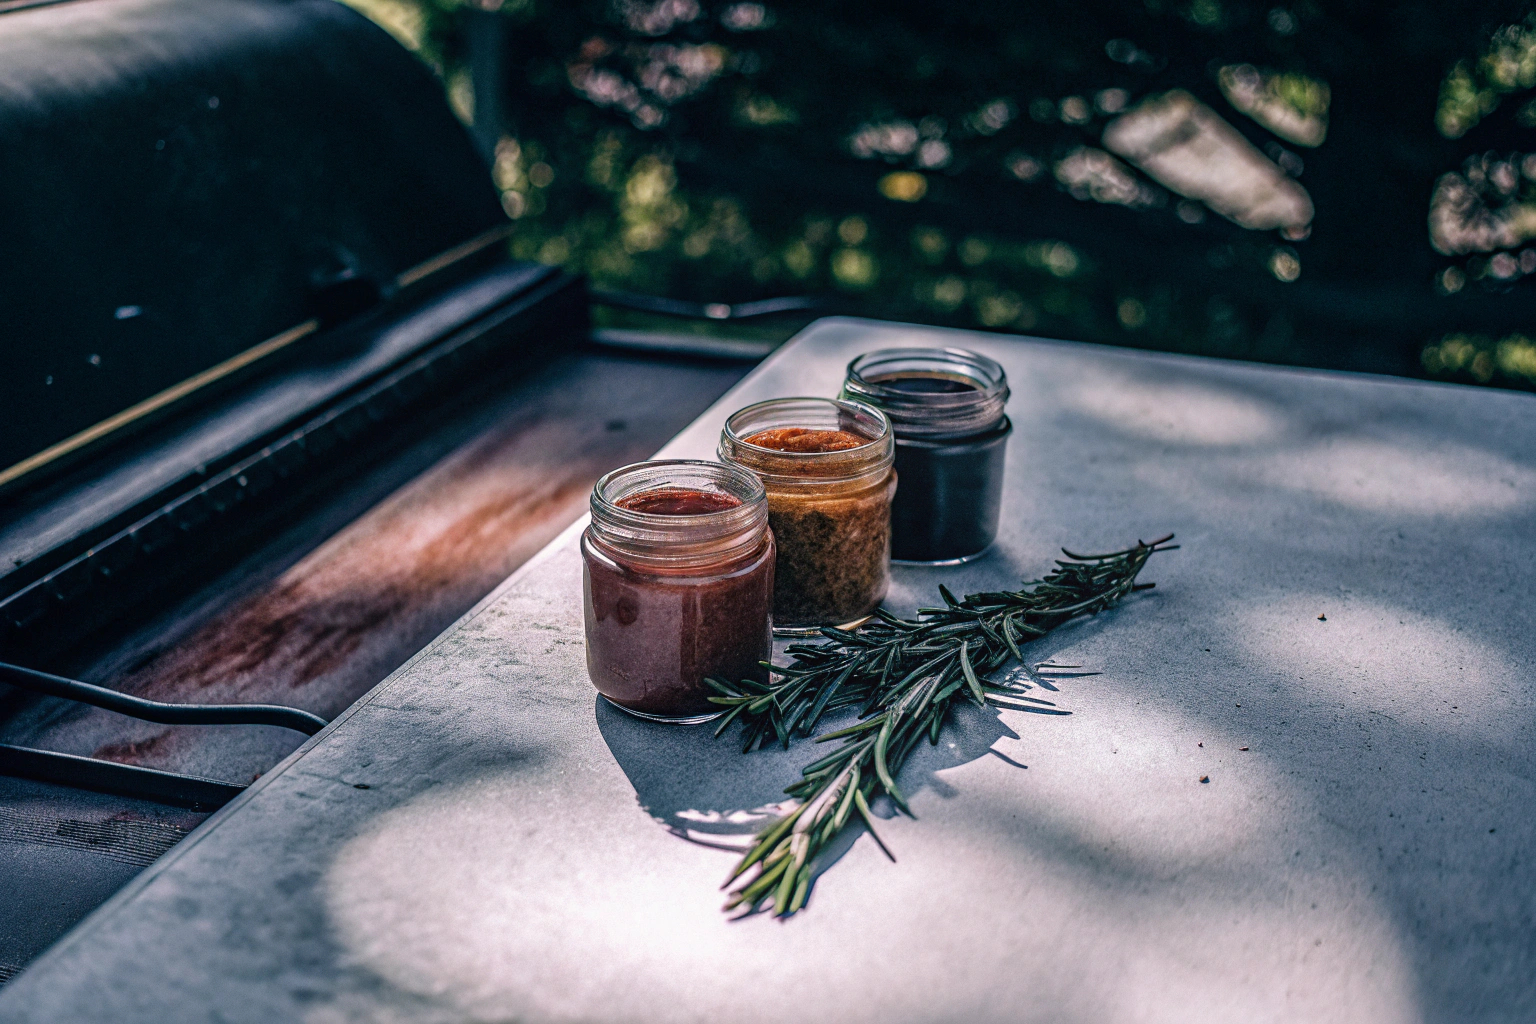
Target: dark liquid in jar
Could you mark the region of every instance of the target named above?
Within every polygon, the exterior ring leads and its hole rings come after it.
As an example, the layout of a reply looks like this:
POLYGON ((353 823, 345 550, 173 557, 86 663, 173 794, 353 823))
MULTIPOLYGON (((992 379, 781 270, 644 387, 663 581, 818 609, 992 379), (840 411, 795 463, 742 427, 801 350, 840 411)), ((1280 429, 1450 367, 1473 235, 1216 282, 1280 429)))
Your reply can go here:
POLYGON ((735 508, 741 506, 741 501, 733 496, 721 493, 677 488, 660 488, 627 496, 614 503, 619 507, 632 511, 648 514, 678 516, 706 514, 735 508))
MULTIPOLYGON (((977 555, 993 543, 999 526, 1006 442, 1012 428, 1006 417, 981 432, 962 436, 906 436, 901 416, 893 415, 896 436, 894 468, 902 483, 892 500, 892 557, 899 560, 923 562, 945 561, 977 555)), ((987 390, 985 385, 964 373, 913 369, 868 376, 864 380, 884 390, 892 401, 910 414, 931 400, 933 410, 949 408, 987 390), (897 399, 890 391, 913 397, 897 399)))
POLYGON ((910 561, 936 561, 971 556, 985 550, 997 536, 1001 506, 1006 442, 1013 428, 1006 418, 997 428, 970 437, 937 441, 896 438, 895 469, 903 483, 892 503, 892 558, 910 561))
POLYGON ((772 429, 758 432, 743 438, 747 443, 777 451, 799 453, 828 453, 861 447, 870 443, 870 439, 851 431, 790 427, 772 429))
POLYGON ((869 378, 869 382, 877 384, 889 389, 914 394, 954 394, 982 390, 975 382, 963 376, 917 372, 915 373, 897 373, 869 378))

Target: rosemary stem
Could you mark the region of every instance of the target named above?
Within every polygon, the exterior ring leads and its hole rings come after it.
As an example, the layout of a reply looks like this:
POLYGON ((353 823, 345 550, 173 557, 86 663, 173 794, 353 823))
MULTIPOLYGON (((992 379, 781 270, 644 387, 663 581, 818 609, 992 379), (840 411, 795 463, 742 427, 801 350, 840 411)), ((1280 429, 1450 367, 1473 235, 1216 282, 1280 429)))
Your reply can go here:
POLYGON ((1077 555, 1066 549, 1046 578, 1017 590, 974 594, 959 600, 941 584, 942 607, 920 609, 916 619, 902 619, 883 609, 854 631, 823 630, 821 640, 790 645, 788 665, 770 665, 769 682, 706 680, 716 703, 730 708, 716 735, 736 720, 742 722, 744 753, 776 739, 787 748, 795 735, 809 737, 825 714, 858 707, 858 722, 814 738, 817 744, 841 740, 837 748, 810 763, 785 791, 800 802, 793 810, 766 825, 726 881, 728 909, 745 905, 755 911, 771 899, 776 915, 787 916, 803 908, 810 894, 815 857, 857 815, 890 860, 895 856, 876 831, 868 801, 884 793, 904 814, 914 814, 895 781, 905 760, 924 736, 936 745, 954 702, 967 699, 983 707, 1011 707, 1058 715, 1069 714, 1049 702, 986 679, 1012 658, 1024 663, 1023 646, 1080 614, 1096 614, 1150 584, 1137 584, 1137 576, 1153 553, 1174 549, 1170 536, 1103 555, 1077 555))

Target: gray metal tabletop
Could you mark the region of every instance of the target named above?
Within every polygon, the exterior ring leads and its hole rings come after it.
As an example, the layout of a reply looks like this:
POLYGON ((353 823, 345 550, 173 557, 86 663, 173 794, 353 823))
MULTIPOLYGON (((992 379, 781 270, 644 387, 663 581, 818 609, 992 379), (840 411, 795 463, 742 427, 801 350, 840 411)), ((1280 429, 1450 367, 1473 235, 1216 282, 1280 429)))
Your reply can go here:
POLYGON ((1536 615, 1536 400, 1527 395, 842 319, 820 321, 767 361, 661 452, 711 458, 724 416, 749 402, 789 394, 834 394, 853 355, 884 345, 965 345, 1001 361, 1013 387, 1003 533, 990 555, 963 568, 897 568, 890 606, 908 612, 944 583, 960 594, 1042 575, 1059 546, 1111 549, 1176 530, 1183 549, 1155 556, 1143 576, 1159 586, 1036 642, 1036 653, 1102 672, 1055 683, 1065 718, 972 709, 908 763, 901 780, 918 818, 883 822, 894 865, 862 834, 819 879, 806 911, 787 921, 724 915, 719 886, 735 858, 714 846, 750 832, 808 757, 805 746, 744 756, 727 738, 633 720, 598 701, 584 670, 578 523, 439 639, 198 831, 0 992, 0 1021, 374 1021, 1042 1021, 1508 1021, 1536 1019, 1536 615))

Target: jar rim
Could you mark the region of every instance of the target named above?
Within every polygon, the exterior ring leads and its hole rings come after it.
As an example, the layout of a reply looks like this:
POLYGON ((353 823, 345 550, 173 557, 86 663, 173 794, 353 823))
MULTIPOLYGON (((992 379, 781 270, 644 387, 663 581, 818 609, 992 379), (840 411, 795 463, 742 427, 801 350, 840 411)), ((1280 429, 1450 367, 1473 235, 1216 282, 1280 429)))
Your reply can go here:
POLYGON ((594 485, 590 501, 592 531, 607 547, 623 551, 626 557, 657 565, 694 565, 740 555, 759 546, 767 529, 767 497, 762 481, 744 468, 715 461, 677 459, 647 461, 623 466, 604 475, 594 485), (702 513, 668 514, 637 511, 617 503, 630 495, 661 489, 700 490, 726 494, 741 501, 737 506, 702 513))
POLYGON ((853 481, 884 479, 894 459, 894 433, 889 419, 881 410, 864 402, 811 396, 771 398, 739 409, 727 418, 720 440, 717 456, 724 462, 742 466, 776 488, 786 487, 815 489, 831 485, 841 486, 853 481), (864 445, 824 452, 795 452, 760 446, 745 439, 761 430, 794 427, 847 430, 869 439, 864 445))
POLYGON ((890 419, 878 408, 868 403, 849 399, 832 399, 814 396, 792 396, 764 400, 741 408, 729 416, 723 429, 733 442, 752 452, 799 461, 813 461, 831 456, 849 456, 862 453, 886 440, 891 431, 890 419), (859 431, 848 431, 868 438, 864 445, 827 452, 797 452, 760 446, 746 440, 746 436, 736 430, 734 424, 740 417, 777 408, 788 409, 792 403, 806 403, 821 406, 832 406, 840 409, 871 414, 880 432, 871 438, 859 431))
POLYGON ((693 526, 731 522, 742 517, 743 510, 748 510, 766 500, 765 490, 760 480, 753 474, 738 466, 708 460, 686 459, 649 460, 620 467, 602 476, 594 485, 591 501, 594 514, 601 511, 607 518, 640 526, 660 527, 686 522, 693 526), (720 491, 739 500, 739 505, 707 512, 676 514, 649 513, 623 507, 617 501, 645 491, 670 489, 685 490, 690 488, 663 482, 666 478, 680 473, 697 473, 701 483, 720 484, 720 491))
POLYGON ((847 365, 843 396, 877 406, 888 415, 898 436, 919 437, 954 437, 983 432, 995 426, 1002 418, 1010 392, 1004 368, 996 361, 972 350, 950 347, 896 347, 876 350, 859 355, 847 365), (924 371, 963 378, 976 384, 976 388, 957 392, 914 392, 892 387, 874 378, 884 368, 924 371))

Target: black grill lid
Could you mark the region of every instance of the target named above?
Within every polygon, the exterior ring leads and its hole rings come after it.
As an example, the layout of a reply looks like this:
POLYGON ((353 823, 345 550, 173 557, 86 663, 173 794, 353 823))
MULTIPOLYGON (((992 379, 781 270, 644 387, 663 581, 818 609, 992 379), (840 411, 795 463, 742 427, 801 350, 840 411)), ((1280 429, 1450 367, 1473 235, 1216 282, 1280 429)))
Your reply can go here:
POLYGON ((337 320, 366 307, 425 262, 507 223, 482 164, 430 73, 385 33, 334 0, 75 0, 0 15, 0 273, 0 472, 130 407, 313 319, 337 320))

